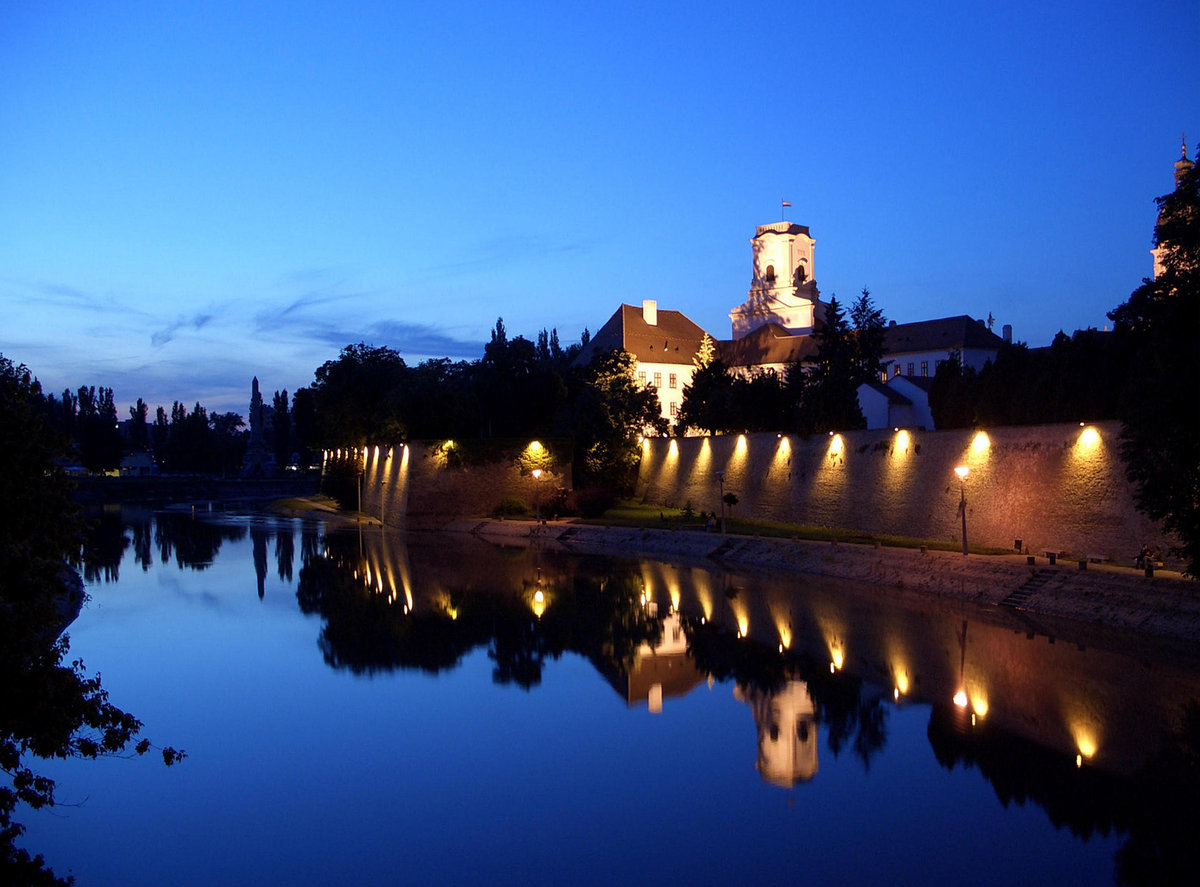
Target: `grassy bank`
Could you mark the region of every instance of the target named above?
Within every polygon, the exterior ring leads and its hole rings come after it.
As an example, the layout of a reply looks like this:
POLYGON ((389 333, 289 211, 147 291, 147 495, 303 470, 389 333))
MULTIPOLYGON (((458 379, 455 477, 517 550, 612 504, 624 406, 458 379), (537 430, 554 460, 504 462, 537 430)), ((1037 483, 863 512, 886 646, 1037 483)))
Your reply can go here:
MULTIPOLYGON (((727 533, 734 535, 787 538, 813 541, 866 544, 878 544, 889 547, 951 551, 961 551, 961 543, 955 541, 933 540, 887 534, 869 533, 843 528, 803 525, 776 521, 744 519, 726 514, 727 533)), ((625 500, 608 510, 601 518, 584 519, 580 522, 594 525, 641 528, 705 530, 707 522, 696 514, 690 514, 678 509, 663 508, 625 500)), ((967 545, 971 553, 1004 555, 1014 553, 1009 549, 967 545)))

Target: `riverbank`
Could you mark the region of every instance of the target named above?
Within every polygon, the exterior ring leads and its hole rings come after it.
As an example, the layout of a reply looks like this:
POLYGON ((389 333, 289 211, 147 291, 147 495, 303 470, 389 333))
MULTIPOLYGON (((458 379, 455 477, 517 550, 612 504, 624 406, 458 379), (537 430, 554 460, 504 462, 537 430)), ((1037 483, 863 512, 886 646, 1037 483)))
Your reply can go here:
POLYGON ((978 555, 837 543, 722 535, 697 531, 604 527, 565 521, 546 522, 466 519, 450 523, 444 531, 468 533, 499 545, 541 546, 573 552, 649 558, 710 568, 716 566, 751 575, 759 571, 816 575, 865 583, 892 595, 948 598, 1013 612, 1076 621, 1186 643, 1200 639, 1200 583, 1182 578, 1179 573, 1160 570, 1151 578, 1130 568, 1090 563, 1082 570, 1075 561, 1050 564, 1048 558, 1036 557, 1032 566, 1023 555, 978 555))
POLYGON ((295 474, 269 478, 222 478, 195 476, 104 477, 94 476, 73 479, 75 486, 72 498, 81 505, 94 506, 120 502, 149 502, 162 504, 219 501, 227 502, 277 500, 286 497, 309 497, 317 492, 320 478, 316 475, 295 474))

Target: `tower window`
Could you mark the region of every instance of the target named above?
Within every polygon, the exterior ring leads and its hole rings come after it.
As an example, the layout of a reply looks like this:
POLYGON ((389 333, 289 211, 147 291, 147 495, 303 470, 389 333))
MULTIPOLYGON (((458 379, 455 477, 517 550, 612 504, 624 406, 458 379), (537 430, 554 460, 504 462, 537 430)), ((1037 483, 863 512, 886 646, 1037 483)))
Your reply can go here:
POLYGON ((767 265, 764 276, 768 282, 773 282, 775 279, 775 270, 773 265, 767 265))

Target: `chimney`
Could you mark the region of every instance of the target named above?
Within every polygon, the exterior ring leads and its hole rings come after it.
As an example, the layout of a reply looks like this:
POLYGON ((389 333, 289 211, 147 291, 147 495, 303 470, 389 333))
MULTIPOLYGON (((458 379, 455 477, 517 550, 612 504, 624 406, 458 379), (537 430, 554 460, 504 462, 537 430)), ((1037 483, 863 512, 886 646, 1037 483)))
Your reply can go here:
POLYGON ((1005 324, 1002 328, 1002 338, 1006 343, 1011 344, 1012 340, 1012 328, 1011 324, 1005 324))
POLYGON ((644 300, 642 311, 644 320, 649 326, 657 326, 657 300, 644 300))

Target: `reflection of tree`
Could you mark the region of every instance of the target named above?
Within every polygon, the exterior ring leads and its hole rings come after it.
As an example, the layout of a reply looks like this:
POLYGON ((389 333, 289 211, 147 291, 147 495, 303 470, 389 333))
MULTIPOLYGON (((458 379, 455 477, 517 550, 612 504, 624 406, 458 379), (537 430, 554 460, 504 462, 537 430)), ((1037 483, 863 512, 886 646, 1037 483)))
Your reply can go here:
POLYGON ((91 584, 100 581, 113 582, 118 581, 120 563, 130 542, 126 536, 121 514, 104 511, 89 517, 84 529, 81 556, 84 579, 91 584))
POLYGON ((1031 801, 1043 807, 1056 828, 1066 826, 1077 836, 1087 838, 1098 832, 1105 835, 1128 826, 1128 787, 1116 779, 1091 768, 1077 768, 1073 759, 980 722, 973 727, 968 712, 950 705, 935 705, 931 712, 928 736, 935 758, 949 771, 960 765, 966 769, 976 767, 992 786, 998 799, 1006 806, 1014 802, 1021 805, 1031 801))
MULTIPOLYGON (((63 474, 54 461, 61 453, 61 442, 47 431, 41 413, 45 406, 39 385, 26 370, 0 356, 0 447, 6 455, 6 470, 0 473, 0 597, 0 773, 0 884, 61 884, 41 858, 15 845, 24 828, 11 818, 20 803, 36 808, 54 804, 54 781, 33 771, 30 758, 94 757, 121 752, 133 742, 142 724, 110 703, 98 677, 88 677, 80 660, 64 664, 69 642, 60 633, 83 598, 82 587, 68 563, 80 557, 80 525, 63 474)), ((99 560, 112 566, 111 544, 99 560)), ((133 747, 139 755, 150 747, 144 739, 133 747)), ((170 764, 179 754, 167 748, 163 759, 170 764)))
POLYGON ((173 557, 180 568, 189 567, 196 570, 203 570, 212 565, 224 541, 238 541, 245 537, 247 531, 245 527, 224 525, 195 519, 190 514, 172 513, 158 513, 155 520, 155 542, 159 550, 161 563, 168 563, 173 557))
POLYGON ((1133 885, 1181 884, 1193 882, 1200 867, 1200 845, 1197 841, 1197 825, 1200 821, 1200 702, 1194 701, 1185 708, 1179 729, 1169 737, 1162 751, 1143 769, 1128 800, 1132 812, 1129 839, 1117 854, 1117 879, 1120 884, 1133 885))
POLYGON ((731 679, 751 691, 770 696, 780 692, 788 680, 804 681, 816 705, 818 722, 826 724, 828 746, 836 758, 849 741, 856 756, 868 767, 872 757, 886 745, 886 710, 878 697, 864 698, 862 679, 842 671, 831 674, 827 662, 819 662, 807 654, 782 653, 755 640, 737 637, 715 623, 691 620, 686 624, 689 640, 689 651, 700 671, 722 681, 731 679))
POLYGON ((309 559, 300 571, 297 596, 304 613, 319 613, 325 620, 320 642, 327 664, 362 674, 397 668, 417 668, 432 672, 453 668, 471 650, 485 645, 494 664, 493 679, 500 684, 513 684, 528 689, 540 683, 544 663, 569 651, 583 655, 600 668, 629 668, 639 644, 656 642, 662 629, 657 620, 647 618, 638 601, 640 582, 632 570, 617 576, 589 574, 583 561, 577 565, 578 572, 561 571, 541 585, 533 578, 522 588, 498 588, 493 580, 484 587, 463 586, 454 589, 440 608, 413 610, 402 597, 366 585, 354 537, 334 534, 326 538, 326 556, 309 559), (553 600, 538 617, 530 605, 537 588, 553 600))
POLYGON ((291 525, 282 525, 277 530, 275 540, 275 553, 278 575, 280 579, 286 582, 291 582, 293 577, 294 546, 294 533, 291 525))

